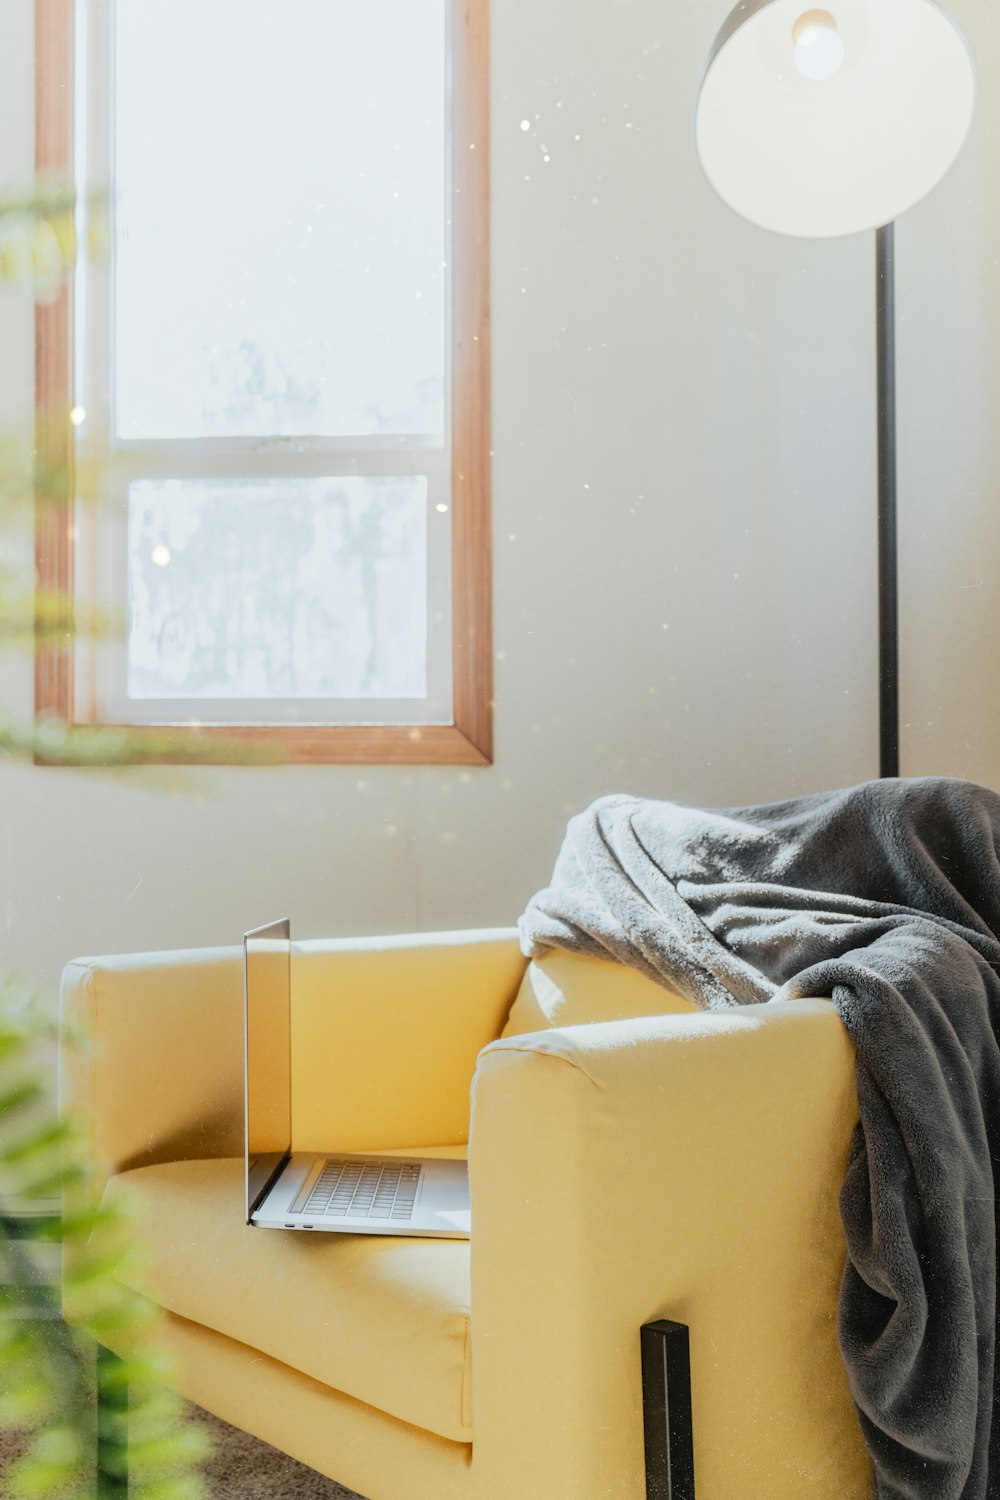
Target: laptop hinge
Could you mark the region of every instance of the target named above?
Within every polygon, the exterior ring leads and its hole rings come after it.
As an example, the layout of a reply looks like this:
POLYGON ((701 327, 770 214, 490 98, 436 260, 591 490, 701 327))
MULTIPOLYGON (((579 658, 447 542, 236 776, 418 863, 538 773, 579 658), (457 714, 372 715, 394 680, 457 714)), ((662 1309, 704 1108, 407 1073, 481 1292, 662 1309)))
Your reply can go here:
POLYGON ((287 1149, 282 1155, 270 1154, 262 1155, 254 1159, 249 1168, 247 1222, 251 1222, 253 1216, 291 1159, 291 1152, 287 1149))

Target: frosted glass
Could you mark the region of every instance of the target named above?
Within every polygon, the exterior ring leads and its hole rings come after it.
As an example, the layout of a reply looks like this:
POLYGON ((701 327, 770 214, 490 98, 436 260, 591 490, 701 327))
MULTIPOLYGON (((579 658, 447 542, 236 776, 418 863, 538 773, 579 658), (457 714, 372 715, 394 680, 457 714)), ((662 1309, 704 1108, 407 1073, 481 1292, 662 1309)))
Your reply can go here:
POLYGON ((422 698, 426 696, 427 482, 424 476, 243 480, 143 480, 130 485, 128 500, 128 693, 133 698, 422 698))
POLYGON ((301 435, 441 434, 444 430, 446 241, 445 0, 129 0, 115 7, 115 180, 118 209, 113 282, 117 428, 123 438, 301 435))

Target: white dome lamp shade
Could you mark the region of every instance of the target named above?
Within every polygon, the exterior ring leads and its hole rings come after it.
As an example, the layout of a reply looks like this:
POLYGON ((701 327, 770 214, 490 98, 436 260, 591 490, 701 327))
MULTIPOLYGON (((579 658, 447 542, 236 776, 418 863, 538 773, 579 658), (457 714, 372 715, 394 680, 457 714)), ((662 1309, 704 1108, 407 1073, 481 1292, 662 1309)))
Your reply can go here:
POLYGON ((925 196, 943 177, 959 153, 971 123, 975 100, 975 78, 971 54, 962 32, 934 0, 826 0, 826 8, 811 8, 806 0, 741 0, 717 36, 700 89, 696 119, 696 144, 707 177, 722 199, 741 216, 766 229, 793 236, 830 238, 886 225, 925 196))

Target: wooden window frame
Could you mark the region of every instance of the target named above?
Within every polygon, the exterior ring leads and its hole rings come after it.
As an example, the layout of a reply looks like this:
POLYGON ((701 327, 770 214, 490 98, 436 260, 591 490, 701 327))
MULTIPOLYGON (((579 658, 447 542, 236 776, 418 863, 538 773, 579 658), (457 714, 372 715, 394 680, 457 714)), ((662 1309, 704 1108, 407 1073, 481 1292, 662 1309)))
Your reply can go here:
MULTIPOLYGON (((73 288, 67 283, 55 301, 37 306, 35 324, 36 454, 45 483, 36 488, 35 560, 38 595, 47 600, 45 630, 36 632, 35 709, 38 724, 55 722, 83 741, 110 731, 126 737, 137 761, 416 764, 486 765, 492 763, 492 679, 489 229, 489 0, 450 0, 452 58, 452 249, 456 272, 452 280, 451 329, 452 723, 443 725, 172 725, 80 724, 74 717, 74 527, 73 430, 68 418, 73 388, 73 288), (53 632, 52 600, 57 601, 57 631, 53 632)), ((36 171, 41 179, 70 180, 73 160, 74 0, 35 0, 36 96, 36 171)), ((62 755, 57 747, 45 763, 71 763, 79 757, 73 752, 62 755)))

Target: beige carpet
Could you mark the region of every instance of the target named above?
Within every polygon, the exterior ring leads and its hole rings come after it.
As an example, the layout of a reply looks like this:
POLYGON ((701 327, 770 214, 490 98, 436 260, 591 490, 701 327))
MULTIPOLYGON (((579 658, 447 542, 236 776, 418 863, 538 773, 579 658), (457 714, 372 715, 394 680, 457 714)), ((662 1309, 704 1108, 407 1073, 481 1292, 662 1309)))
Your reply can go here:
POLYGON ((193 1410, 192 1417, 208 1426, 215 1449, 204 1471, 212 1500, 363 1500, 363 1498, 263 1443, 199 1410, 193 1410))
MULTIPOLYGON (((213 1442, 213 1452, 204 1469, 209 1494, 213 1500, 365 1500, 361 1496, 324 1477, 275 1449, 193 1407, 191 1417, 208 1428, 213 1442)), ((4 1495, 3 1472, 20 1447, 16 1434, 0 1431, 0 1496, 4 1495)))

